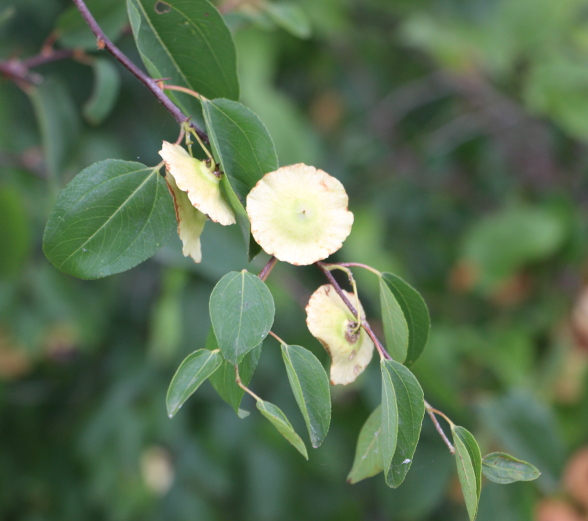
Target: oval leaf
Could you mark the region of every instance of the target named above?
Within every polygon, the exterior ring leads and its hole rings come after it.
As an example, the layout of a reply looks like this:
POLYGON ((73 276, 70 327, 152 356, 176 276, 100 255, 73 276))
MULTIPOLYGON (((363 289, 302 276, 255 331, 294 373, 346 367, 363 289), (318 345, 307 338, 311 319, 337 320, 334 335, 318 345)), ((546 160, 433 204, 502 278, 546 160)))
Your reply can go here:
POLYGON ((180 365, 173 378, 168 389, 166 399, 167 411, 170 418, 174 416, 188 398, 197 390, 199 386, 217 370, 222 365, 222 358, 219 351, 210 351, 205 349, 201 349, 187 356, 180 365))
POLYGON ((427 342, 430 329, 430 319, 428 309, 421 295, 411 286, 398 276, 390 273, 382 273, 382 279, 394 295, 404 314, 405 319, 408 326, 409 335, 407 353, 406 357, 403 363, 408 366, 412 365, 420 356, 427 342))
POLYGON ((274 426, 283 437, 288 441, 308 460, 308 455, 306 447, 303 441, 295 431, 287 418, 281 410, 270 402, 259 400, 255 404, 264 417, 266 417, 274 426))
POLYGON ((216 285, 211 294, 209 307, 212 324, 219 347, 224 358, 233 365, 238 365, 246 354, 258 345, 267 335, 273 323, 275 309, 273 298, 265 283, 256 276, 244 270, 240 272, 231 272, 224 276, 216 285))
POLYGON ((49 177, 55 188, 62 188, 61 175, 79 135, 79 119, 73 99, 64 83, 59 79, 50 77, 45 79, 42 84, 25 89, 33 105, 40 131, 42 142, 44 160, 49 177))
POLYGON ((559 485, 559 481, 566 459, 566 452, 564 439, 555 412, 533 394, 527 391, 514 390, 505 395, 483 400, 480 407, 481 417, 485 424, 506 449, 520 456, 537 464, 542 472, 538 484, 544 493, 552 493, 559 485))
POLYGON ((112 62, 106 59, 99 58, 94 60, 93 64, 94 74, 94 88, 91 96, 83 108, 83 113, 86 120, 93 125, 97 125, 103 121, 109 115, 113 108, 117 99, 120 86, 120 77, 117 69, 112 62))
POLYGON ((386 346, 393 359, 401 363, 406 360, 409 340, 409 335, 408 326, 403 312, 396 298, 385 281, 380 278, 380 299, 382 315, 382 320, 386 342, 386 346))
POLYGON ((483 458, 482 465, 483 474, 491 481, 501 484, 507 484, 519 481, 531 481, 537 479, 541 474, 538 469, 529 463, 525 462, 505 453, 496 452, 487 455, 483 458))
MULTIPOLYGON (((237 385, 236 380, 235 366, 224 360, 221 366, 210 378, 210 381, 221 398, 225 401, 239 414, 239 408, 245 391, 237 385)), ((260 344, 246 354, 239 365, 239 375, 243 384, 247 386, 251 380, 255 369, 258 363, 261 353, 262 344, 260 344)), ((207 340, 205 348, 212 351, 219 348, 214 332, 211 327, 207 340)))
POLYGON ((453 441, 455 448, 455 454, 459 479, 466 505, 467 510, 471 521, 475 519, 477 513, 481 490, 482 461, 480 450, 476 441, 472 434, 464 428, 459 426, 452 426, 453 441))
POLYGON ((329 385, 329 380, 324 368, 316 356, 302 346, 281 344, 283 359, 287 370, 288 378, 296 400, 305 420, 310 435, 311 443, 314 448, 319 447, 326 436, 329 428, 331 415, 331 405, 329 385))
POLYGON ((218 99, 211 101, 204 101, 202 107, 210 140, 217 154, 223 169, 231 181, 231 185, 240 199, 244 201, 248 193, 265 174, 278 168, 278 159, 273 142, 265 126, 255 113, 240 103, 225 99, 218 99))
POLYGON ((403 365, 393 360, 383 360, 381 363, 383 383, 382 410, 382 444, 388 439, 389 446, 383 461, 387 484, 393 488, 398 487, 404 480, 410 468, 419 438, 425 412, 424 397, 422 389, 415 376, 403 365), (389 453, 394 430, 396 434, 396 441, 392 456, 389 453), (395 399, 395 405, 390 407, 390 402, 395 399))
POLYGON ((168 191, 156 170, 139 163, 116 160, 106 160, 90 166, 77 175, 60 194, 47 223, 43 240, 43 249, 50 262, 59 270, 82 279, 100 278, 130 269, 153 255, 170 239, 175 227, 175 216, 168 191))
POLYGON ((251 227, 249 218, 243 205, 235 193, 226 174, 221 180, 220 184, 221 190, 227 201, 234 212, 236 217, 237 223, 241 231, 245 244, 248 255, 250 261, 261 251, 261 247, 255 242, 250 232, 251 227))
POLYGON ((364 479, 374 476, 383 470, 380 448, 380 439, 382 427, 382 411, 381 406, 378 406, 367 419, 360 432, 357 443, 355 456, 352 468, 347 478, 348 483, 354 484, 364 479))
POLYGON ((381 360, 382 386, 382 427, 380 445, 381 450, 382 466, 383 469, 389 469, 396 449, 398 434, 398 410, 396 392, 394 381, 391 374, 386 365, 386 360, 381 360))
MULTIPOLYGON (((147 69, 153 78, 170 78, 167 83, 189 88, 208 98, 222 97, 232 99, 239 99, 239 88, 236 69, 236 54, 232 37, 223 19, 214 6, 206 0, 127 0, 130 21, 137 46, 147 69)), ((200 113, 199 102, 189 95, 174 94, 186 111, 195 114, 200 113)))

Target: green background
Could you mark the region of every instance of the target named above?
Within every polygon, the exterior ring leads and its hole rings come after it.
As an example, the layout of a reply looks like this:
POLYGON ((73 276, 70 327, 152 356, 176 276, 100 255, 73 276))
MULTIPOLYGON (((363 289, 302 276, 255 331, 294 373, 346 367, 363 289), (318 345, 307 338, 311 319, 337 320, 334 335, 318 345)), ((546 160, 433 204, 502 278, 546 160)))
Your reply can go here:
MULTIPOLYGON (((432 329, 428 345, 413 368, 430 403, 475 434, 484 454, 502 449, 537 466, 543 473, 537 482, 501 486, 484 482, 478 520, 532 520, 541 501, 565 496, 564 468, 588 439, 587 333, 578 336, 570 326, 577 299, 586 282, 588 186, 588 26, 582 1, 514 0, 301 0, 298 14, 284 18, 283 4, 260 11, 239 9, 225 16, 235 38, 242 102, 259 116, 275 141, 280 165, 303 162, 320 167, 344 182, 356 224, 336 260, 366 263, 402 276, 422 293, 431 311, 432 329)), ((120 520, 458 520, 467 519, 454 462, 427 417, 407 481, 397 490, 388 489, 381 475, 352 486, 346 484, 360 427, 380 401, 380 375, 375 362, 354 385, 331 388, 334 401, 330 434, 307 462, 259 415, 249 397, 241 405, 253 414, 242 421, 207 382, 170 421, 166 415, 165 394, 173 373, 185 355, 204 347, 209 327, 208 296, 223 274, 246 267, 257 274, 268 258, 262 254, 249 266, 238 227, 205 226, 202 265, 183 258, 177 237, 150 260, 129 271, 102 280, 81 281, 57 272, 42 255, 42 233, 58 190, 91 163, 110 158, 156 165, 162 140, 176 141, 178 126, 143 86, 104 52, 99 55, 111 64, 92 67, 69 58, 34 69, 45 81, 27 94, 7 78, 0 81, 0 520, 120 520), (101 111, 91 104, 95 72, 111 96, 102 94, 101 111)), ((93 39, 71 20, 60 18, 71 4, 56 0, 9 0, 0 6, 0 60, 34 56, 57 25, 64 33, 55 46, 82 46, 97 56, 93 39)), ((267 280, 277 307, 274 331, 289 343, 307 347, 327 366, 327 354, 305 328, 304 308, 312 291, 325 281, 315 267, 296 268, 280 263, 267 280)), ((250 388, 285 412, 298 433, 306 432, 288 383, 278 343, 268 338, 250 388)), ((103 26, 135 63, 140 64, 122 0, 107 0, 103 26)), ((355 274, 367 315, 380 335, 378 283, 371 273, 355 274)), ((588 313, 575 322, 588 331, 588 313)))

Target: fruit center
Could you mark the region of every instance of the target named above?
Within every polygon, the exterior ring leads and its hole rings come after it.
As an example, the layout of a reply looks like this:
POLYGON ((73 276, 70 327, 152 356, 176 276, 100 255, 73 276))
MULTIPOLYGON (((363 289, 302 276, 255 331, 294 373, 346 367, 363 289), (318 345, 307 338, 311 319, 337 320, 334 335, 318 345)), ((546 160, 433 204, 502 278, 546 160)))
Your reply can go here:
POLYGON ((297 220, 302 222, 306 222, 312 219, 314 213, 313 209, 304 203, 301 202, 296 205, 295 210, 295 215, 297 220))

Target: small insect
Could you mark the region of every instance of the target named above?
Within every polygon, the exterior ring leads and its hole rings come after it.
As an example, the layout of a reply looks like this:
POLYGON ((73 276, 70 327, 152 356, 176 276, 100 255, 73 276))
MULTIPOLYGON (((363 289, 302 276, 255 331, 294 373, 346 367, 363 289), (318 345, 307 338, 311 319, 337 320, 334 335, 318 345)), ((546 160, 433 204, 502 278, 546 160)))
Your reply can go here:
POLYGON ((406 459, 401 463, 404 464, 409 464, 411 461, 411 459, 406 459))

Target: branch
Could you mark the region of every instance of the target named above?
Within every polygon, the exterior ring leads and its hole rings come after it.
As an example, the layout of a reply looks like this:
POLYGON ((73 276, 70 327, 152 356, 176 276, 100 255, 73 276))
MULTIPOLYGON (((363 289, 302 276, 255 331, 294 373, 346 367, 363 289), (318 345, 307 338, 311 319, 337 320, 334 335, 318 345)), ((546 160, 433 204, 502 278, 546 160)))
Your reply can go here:
POLYGON ((74 57, 84 56, 83 51, 68 49, 52 50, 49 52, 42 52, 39 55, 23 60, 22 65, 28 69, 44 65, 51 62, 74 57))
MULTIPOLYGON (((327 268, 325 263, 317 262, 316 264, 323 273, 353 315, 357 317, 357 311, 331 273, 327 268)), ((447 446, 452 455, 455 453, 455 449, 445 434, 434 413, 441 414, 448 422, 452 422, 443 413, 432 408, 430 404, 425 400, 425 408, 434 424, 436 429, 447 446)), ((366 319, 362 320, 362 326, 366 332, 370 337, 376 346, 382 358, 391 360, 391 357, 374 333, 366 319)), ((345 263, 352 266, 355 263, 345 263)), ((366 267, 360 264, 359 267, 366 267)))
MULTIPOLYGON (((142 71, 117 47, 108 38, 98 24, 83 0, 72 0, 90 28, 97 38, 98 48, 107 50, 127 69, 140 81, 147 87, 158 100, 168 111, 180 125, 189 119, 164 93, 156 81, 142 71)), ((202 140, 208 143, 208 137, 205 132, 192 123, 189 123, 202 140)))
POLYGON ((36 67, 55 61, 75 57, 82 54, 78 51, 68 49, 58 50, 49 49, 41 51, 41 53, 25 60, 11 59, 0 62, 0 74, 14 81, 18 84, 22 83, 27 84, 37 85, 41 83, 43 79, 41 75, 31 72, 30 69, 36 67))
POLYGON ((13 81, 21 87, 28 85, 36 85, 42 83, 42 77, 38 74, 32 73, 18 60, 11 59, 6 61, 0 62, 0 76, 3 76, 13 81))
POLYGON ((278 261, 278 259, 273 256, 272 256, 262 270, 259 275, 259 278, 263 281, 265 281, 269 275, 275 265, 278 261))
POLYGON ((436 417, 435 413, 442 414, 445 419, 449 421, 446 416, 435 409, 433 409, 429 403, 425 399, 425 406, 426 410, 430 417, 436 429, 441 437, 448 448, 451 454, 455 454, 455 449, 443 430, 436 417))

